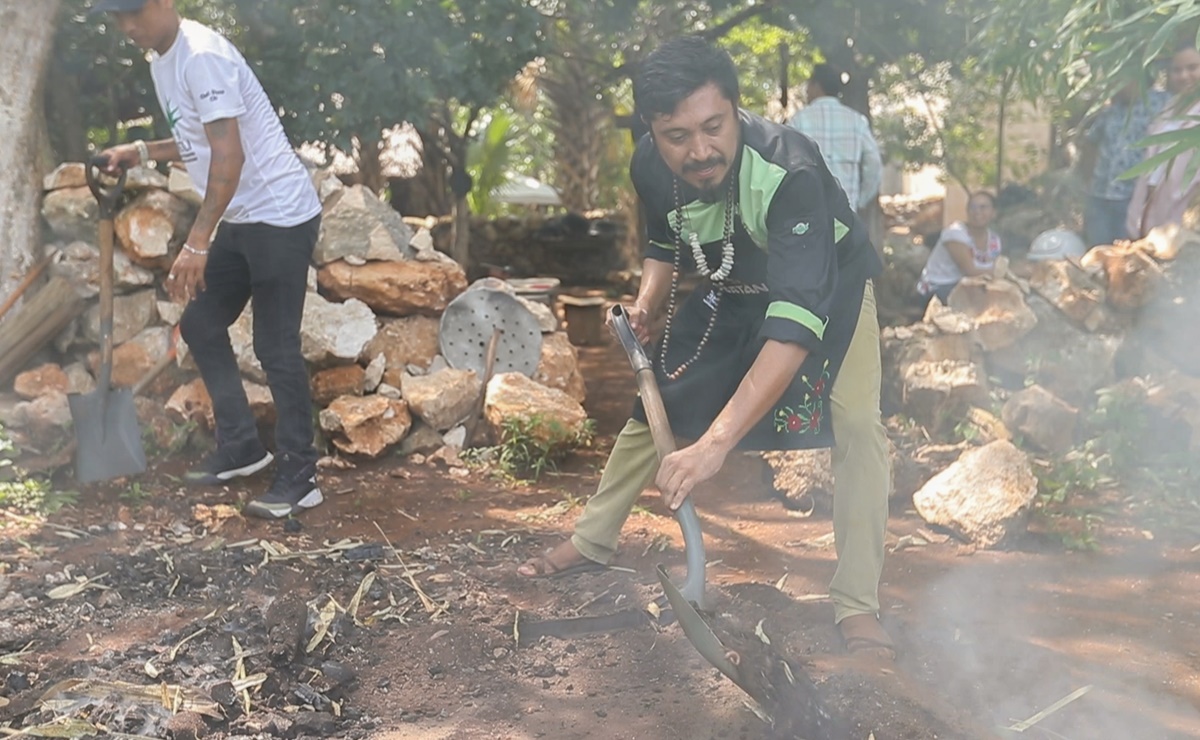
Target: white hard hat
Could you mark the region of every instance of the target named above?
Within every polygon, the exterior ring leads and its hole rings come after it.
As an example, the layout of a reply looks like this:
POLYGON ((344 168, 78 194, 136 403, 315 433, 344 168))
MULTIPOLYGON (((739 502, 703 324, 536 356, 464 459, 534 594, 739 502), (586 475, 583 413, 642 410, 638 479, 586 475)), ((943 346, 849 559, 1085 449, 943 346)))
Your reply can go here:
POLYGON ((1082 257, 1087 251, 1085 243, 1075 232, 1061 228, 1056 228, 1044 232, 1035 237, 1029 249, 1028 258, 1033 261, 1048 261, 1065 259, 1069 257, 1078 258, 1082 257))

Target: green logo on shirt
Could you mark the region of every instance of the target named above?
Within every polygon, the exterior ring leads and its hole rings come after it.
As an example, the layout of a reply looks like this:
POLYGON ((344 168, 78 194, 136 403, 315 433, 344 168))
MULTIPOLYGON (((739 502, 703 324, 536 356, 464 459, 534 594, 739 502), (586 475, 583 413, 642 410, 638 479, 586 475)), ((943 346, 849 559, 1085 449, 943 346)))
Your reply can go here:
POLYGON ((810 227, 809 223, 805 222, 799 222, 792 228, 792 233, 796 235, 801 236, 805 234, 809 231, 810 227))
POLYGON ((166 115, 168 124, 171 131, 174 132, 177 124, 181 118, 179 114, 179 109, 176 107, 168 100, 166 106, 166 115))

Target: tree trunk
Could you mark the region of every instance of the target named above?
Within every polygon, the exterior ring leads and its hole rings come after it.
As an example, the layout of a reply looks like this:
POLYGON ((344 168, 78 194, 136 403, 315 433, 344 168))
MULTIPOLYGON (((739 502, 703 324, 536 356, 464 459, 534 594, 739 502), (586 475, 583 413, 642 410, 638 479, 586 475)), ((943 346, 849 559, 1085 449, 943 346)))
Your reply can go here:
POLYGON ((469 252, 470 240, 470 211, 468 201, 466 197, 456 199, 453 210, 452 233, 452 240, 450 256, 466 270, 470 268, 470 256, 469 252))
POLYGON ((601 88, 596 76, 580 56, 558 57, 548 64, 548 71, 541 84, 553 107, 552 129, 554 133, 554 147, 557 164, 555 183, 559 189, 562 206, 574 211, 584 212, 595 208, 599 195, 600 166, 613 122, 607 102, 596 92, 601 88))
POLYGON ((7 295, 16 285, 25 271, 36 262, 41 247, 39 221, 42 173, 38 155, 44 149, 45 121, 43 103, 43 82, 46 60, 53 42, 55 21, 61 0, 0 0, 0 143, 0 229, 0 297, 7 295))

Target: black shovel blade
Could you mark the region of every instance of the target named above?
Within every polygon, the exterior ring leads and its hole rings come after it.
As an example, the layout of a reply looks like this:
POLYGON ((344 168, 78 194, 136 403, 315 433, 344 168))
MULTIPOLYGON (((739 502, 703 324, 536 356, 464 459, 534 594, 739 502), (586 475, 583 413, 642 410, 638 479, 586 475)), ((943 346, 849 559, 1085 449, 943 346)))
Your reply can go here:
POLYGON ((76 436, 76 477, 79 483, 89 483, 142 473, 146 468, 146 460, 132 393, 128 388, 106 390, 98 389, 89 393, 69 395, 68 399, 76 436))

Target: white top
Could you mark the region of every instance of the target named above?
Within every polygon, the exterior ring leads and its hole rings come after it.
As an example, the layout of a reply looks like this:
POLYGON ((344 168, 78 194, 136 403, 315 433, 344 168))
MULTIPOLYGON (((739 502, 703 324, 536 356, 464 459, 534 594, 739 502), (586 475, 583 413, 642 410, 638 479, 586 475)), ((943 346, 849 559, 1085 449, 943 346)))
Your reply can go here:
POLYGON ((853 208, 860 209, 870 204, 879 192, 882 178, 882 167, 880 151, 871 131, 867 118, 831 96, 821 96, 796 113, 790 125, 816 141, 828 167, 840 184, 853 208))
POLYGON ((182 20, 176 40, 165 54, 151 53, 151 72, 160 105, 166 116, 186 169, 202 196, 206 192, 212 153, 203 124, 226 118, 237 118, 245 159, 237 190, 222 219, 231 223, 262 223, 283 227, 301 225, 321 212, 320 202, 308 174, 288 140, 270 100, 240 52, 223 36, 196 21, 182 20))
POLYGON ((958 242, 966 244, 971 248, 975 266, 981 269, 991 269, 1001 252, 1002 245, 999 236, 989 229, 987 244, 982 246, 976 244, 966 226, 963 222, 954 222, 944 229, 930 255, 922 272, 918 287, 920 293, 927 296, 940 287, 957 284, 964 276, 946 246, 946 242, 958 242))

